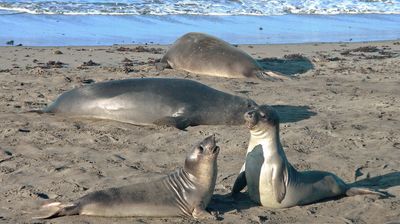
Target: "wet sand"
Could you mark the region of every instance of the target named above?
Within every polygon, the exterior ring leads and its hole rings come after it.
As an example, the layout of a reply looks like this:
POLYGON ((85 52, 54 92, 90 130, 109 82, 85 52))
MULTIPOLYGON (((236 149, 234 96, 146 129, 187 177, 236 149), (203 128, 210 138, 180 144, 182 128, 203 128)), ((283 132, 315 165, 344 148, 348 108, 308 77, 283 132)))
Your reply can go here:
POLYGON ((41 47, 0 47, 0 223, 197 223, 191 219, 171 218, 110 218, 79 216, 62 217, 46 221, 31 220, 40 204, 48 200, 70 201, 96 190, 138 182, 142 182, 168 173, 183 165, 184 157, 194 143, 215 132, 221 150, 218 162, 219 170, 215 192, 209 210, 218 212, 222 223, 382 223, 394 221, 400 222, 400 66, 400 41, 388 42, 276 45, 240 45, 239 47, 258 59, 265 67, 295 77, 284 82, 266 82, 254 79, 231 79, 203 76, 170 69, 158 71, 155 64, 162 56, 168 46, 41 47), (25 113, 29 110, 43 108, 64 91, 94 82, 138 77, 176 77, 197 80, 214 88, 255 100, 259 104, 275 105, 286 119, 281 126, 282 142, 289 161, 300 170, 318 169, 333 172, 349 183, 356 181, 360 184, 382 189, 395 196, 382 199, 369 195, 337 198, 309 205, 277 210, 260 207, 251 202, 244 192, 235 203, 226 198, 242 165, 249 138, 248 130, 243 126, 205 126, 189 127, 185 132, 173 128, 150 126, 144 127, 104 120, 76 119, 45 114, 25 113), (289 119, 299 114, 307 114, 301 119, 289 119))
POLYGON ((4 14, 0 9, 0 21, 2 32, 0 32, 0 46, 5 46, 8 41, 13 40, 15 45, 20 44, 27 46, 85 46, 123 44, 143 44, 147 43, 164 44, 170 44, 185 33, 194 31, 208 33, 235 44, 276 44, 322 42, 353 42, 394 40, 400 38, 400 14, 350 14, 328 15, 294 15, 264 16, 211 16, 177 15, 160 16, 144 15, 136 16, 132 15, 118 16, 53 15, 21 14, 4 14))

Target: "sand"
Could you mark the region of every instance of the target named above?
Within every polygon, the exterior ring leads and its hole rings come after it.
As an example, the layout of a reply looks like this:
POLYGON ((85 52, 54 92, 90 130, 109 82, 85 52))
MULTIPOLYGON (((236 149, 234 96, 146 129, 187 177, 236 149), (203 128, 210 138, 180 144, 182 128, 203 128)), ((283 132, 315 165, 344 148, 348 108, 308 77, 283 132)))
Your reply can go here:
POLYGON ((266 82, 259 80, 218 78, 198 75, 170 69, 158 71, 154 63, 161 58, 168 46, 153 46, 55 47, 0 47, 0 223, 196 223, 192 220, 177 218, 110 218, 79 216, 62 217, 46 221, 31 220, 40 204, 48 200, 70 201, 96 190, 145 181, 168 173, 183 165, 185 155, 195 143, 214 132, 221 148, 218 164, 219 170, 215 192, 209 210, 219 212, 220 222, 231 223, 371 223, 400 222, 400 56, 400 43, 396 41, 383 42, 283 45, 240 45, 239 47, 258 59, 262 59, 266 67, 291 75, 296 78, 281 82, 266 82), (261 104, 280 105, 287 114, 307 113, 310 118, 287 120, 281 126, 282 142, 289 161, 300 170, 318 169, 333 172, 349 183, 355 182, 384 190, 396 197, 382 198, 370 195, 337 198, 309 205, 277 210, 260 207, 250 201, 244 192, 234 203, 226 198, 242 165, 250 134, 244 126, 205 126, 189 127, 186 132, 167 127, 139 126, 104 120, 75 119, 45 114, 25 113, 29 110, 43 108, 64 91, 93 82, 136 77, 176 77, 196 80, 220 90, 250 98, 261 104))

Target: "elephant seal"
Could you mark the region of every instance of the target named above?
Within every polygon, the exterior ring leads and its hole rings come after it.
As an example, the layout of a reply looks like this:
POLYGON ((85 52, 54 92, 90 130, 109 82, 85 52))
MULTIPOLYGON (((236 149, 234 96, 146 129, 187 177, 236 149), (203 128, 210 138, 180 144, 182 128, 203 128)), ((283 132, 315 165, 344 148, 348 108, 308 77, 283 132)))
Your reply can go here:
POLYGON ((166 53, 161 60, 161 64, 166 64, 175 69, 182 70, 203 75, 216 76, 232 78, 257 77, 263 80, 288 79, 288 78, 270 71, 263 71, 263 68, 249 55, 243 51, 222 40, 212 36, 202 33, 191 32, 184 35, 177 40, 175 42, 166 53))
POLYGON ((94 216, 117 217, 145 216, 158 217, 176 216, 191 217, 196 219, 205 218, 214 218, 205 209, 210 201, 214 191, 217 175, 217 159, 219 152, 219 148, 216 144, 214 135, 206 138, 201 142, 195 146, 186 158, 184 167, 162 178, 146 183, 140 183, 117 188, 112 188, 91 193, 84 196, 72 203, 66 203, 54 202, 46 204, 42 207, 43 216, 35 217, 35 219, 44 219, 70 215, 85 215, 94 216))
POLYGON ((173 126, 179 129, 184 129, 189 126, 204 125, 239 125, 244 123, 242 114, 250 108, 257 105, 254 101, 220 91, 216 90, 198 82, 184 79, 152 78, 138 78, 136 79, 130 79, 110 81, 88 85, 68 91, 59 96, 57 100, 49 106, 40 112, 61 114, 73 117, 83 117, 113 120, 140 125, 160 125, 173 126))
POLYGON ((285 208, 300 205, 309 204, 324 199, 342 195, 374 194, 382 196, 387 196, 380 192, 365 188, 356 187, 346 183, 334 174, 322 171, 308 171, 302 172, 298 171, 291 165, 287 159, 280 141, 279 132, 279 118, 277 112, 270 106, 263 105, 256 109, 246 112, 244 116, 247 126, 250 130, 251 135, 244 168, 236 180, 231 193, 234 195, 244 188, 247 184, 249 196, 253 201, 266 207, 275 208, 285 208))

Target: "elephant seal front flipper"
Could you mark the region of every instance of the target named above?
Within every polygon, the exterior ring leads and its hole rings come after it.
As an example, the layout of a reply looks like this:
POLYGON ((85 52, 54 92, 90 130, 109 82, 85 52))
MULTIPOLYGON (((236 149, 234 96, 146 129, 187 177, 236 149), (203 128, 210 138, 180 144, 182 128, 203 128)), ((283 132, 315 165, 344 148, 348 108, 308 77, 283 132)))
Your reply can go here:
POLYGON ((98 191, 90 193, 71 203, 66 204, 58 202, 51 202, 41 207, 46 213, 36 218, 42 219, 68 215, 82 215, 112 217, 131 217, 135 216, 162 217, 181 216, 197 218, 211 218, 215 217, 207 213, 205 209, 210 201, 214 191, 217 175, 217 159, 219 152, 219 148, 216 144, 214 135, 208 137, 194 147, 186 158, 184 167, 177 170, 162 178, 152 181, 98 191))
POLYGON ((245 188, 247 184, 246 178, 245 176, 245 172, 240 172, 237 178, 236 179, 234 184, 232 188, 231 195, 235 195, 245 188))
POLYGON ((245 165, 244 163, 235 181, 231 191, 231 195, 234 196, 242 190, 247 186, 247 183, 245 175, 245 165))
POLYGON ((165 118, 161 118, 153 122, 153 124, 159 126, 163 126, 176 127, 177 129, 184 130, 188 127, 191 126, 195 126, 189 118, 183 117, 163 117, 165 118))
MULTIPOLYGON (((387 194, 369 189, 355 186, 355 184, 347 184, 335 174, 322 171, 298 171, 291 165, 287 159, 280 141, 279 132, 279 117, 276 111, 271 107, 264 105, 256 109, 246 112, 244 116, 247 126, 250 130, 251 135, 247 152, 244 172, 250 198, 263 206, 273 208, 285 208, 313 203, 328 198, 344 195, 350 196, 362 194, 373 194, 385 197, 387 194)), ((241 174, 237 183, 243 183, 241 174)), ((231 191, 233 194, 238 192, 231 191)))

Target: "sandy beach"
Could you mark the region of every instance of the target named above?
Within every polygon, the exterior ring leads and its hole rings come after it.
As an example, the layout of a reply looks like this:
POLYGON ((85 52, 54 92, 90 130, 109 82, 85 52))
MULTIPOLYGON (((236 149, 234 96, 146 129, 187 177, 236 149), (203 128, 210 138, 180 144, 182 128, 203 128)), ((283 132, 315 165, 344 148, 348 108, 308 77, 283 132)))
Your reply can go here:
POLYGON ((208 209, 219 213, 220 223, 400 223, 400 56, 400 41, 387 41, 383 42, 303 44, 283 45, 238 45, 268 68, 292 76, 291 80, 272 82, 249 79, 232 79, 203 76, 171 69, 157 70, 155 65, 169 46, 138 45, 82 47, 0 47, 0 223, 198 223, 194 220, 177 218, 110 218, 79 216, 62 217, 50 220, 32 220, 40 205, 47 200, 70 201, 96 190, 145 181, 168 173, 183 165, 185 156, 192 146, 207 136, 214 133, 221 148, 218 163, 219 170, 215 192, 208 209), (252 99, 258 103, 276 106, 288 117, 300 113, 309 115, 296 120, 286 119, 281 126, 281 139, 289 161, 300 170, 318 169, 333 172, 349 183, 357 182, 362 185, 386 191, 395 196, 381 199, 370 195, 337 198, 309 205, 277 210, 260 207, 250 201, 245 192, 234 202, 226 198, 243 163, 250 132, 243 126, 198 126, 182 131, 173 128, 150 126, 144 127, 104 120, 75 119, 45 114, 27 113, 28 110, 44 108, 60 94, 75 87, 103 81, 139 77, 175 77, 195 80, 220 90, 252 99))

